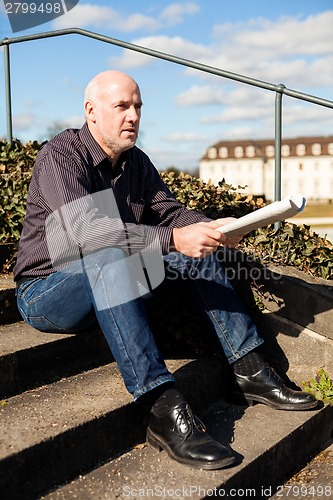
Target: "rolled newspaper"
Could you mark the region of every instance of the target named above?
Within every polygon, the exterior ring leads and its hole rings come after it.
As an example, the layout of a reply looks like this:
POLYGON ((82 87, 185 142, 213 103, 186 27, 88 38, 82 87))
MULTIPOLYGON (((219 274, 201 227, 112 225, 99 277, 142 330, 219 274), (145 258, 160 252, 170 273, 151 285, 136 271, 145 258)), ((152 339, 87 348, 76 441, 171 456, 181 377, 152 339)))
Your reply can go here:
POLYGON ((288 219, 303 211, 306 204, 306 199, 301 195, 295 195, 272 203, 260 209, 256 210, 225 225, 219 227, 218 230, 229 236, 240 235, 244 235, 254 230, 282 220, 288 219))

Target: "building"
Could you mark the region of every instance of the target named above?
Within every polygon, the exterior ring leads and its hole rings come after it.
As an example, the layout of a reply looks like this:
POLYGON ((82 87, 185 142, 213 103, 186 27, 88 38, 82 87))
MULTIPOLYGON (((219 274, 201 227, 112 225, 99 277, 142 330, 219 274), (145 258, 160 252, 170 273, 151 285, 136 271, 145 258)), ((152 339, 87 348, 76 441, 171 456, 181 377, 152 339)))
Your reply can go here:
MULTIPOLYGON (((221 141, 209 147, 199 162, 200 176, 204 181, 216 184, 223 179, 229 184, 237 188, 241 186, 244 192, 255 195, 264 195, 267 200, 274 200, 275 150, 274 139, 269 140, 243 140, 221 141)), ((292 194, 300 193, 310 200, 333 200, 333 136, 323 136, 321 137, 302 137, 282 140, 281 153, 281 159, 282 197, 292 194)))

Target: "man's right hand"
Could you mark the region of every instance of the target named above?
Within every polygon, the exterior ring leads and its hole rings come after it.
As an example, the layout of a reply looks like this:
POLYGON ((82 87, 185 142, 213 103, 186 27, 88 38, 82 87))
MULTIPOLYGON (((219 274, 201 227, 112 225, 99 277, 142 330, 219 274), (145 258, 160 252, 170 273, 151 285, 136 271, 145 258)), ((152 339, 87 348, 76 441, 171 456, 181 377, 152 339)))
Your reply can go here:
POLYGON ((210 223, 202 222, 192 224, 181 228, 173 228, 173 235, 170 250, 180 252, 190 257, 199 258, 205 257, 216 251, 219 246, 223 243, 224 237, 223 233, 214 229, 210 223))
POLYGON ((217 250, 219 246, 224 246, 229 248, 233 248, 237 246, 242 238, 242 236, 229 237, 222 232, 216 229, 222 225, 232 221, 235 218, 226 218, 208 222, 201 222, 180 228, 174 228, 170 251, 178 251, 190 257, 199 258, 203 258, 211 254, 217 250))

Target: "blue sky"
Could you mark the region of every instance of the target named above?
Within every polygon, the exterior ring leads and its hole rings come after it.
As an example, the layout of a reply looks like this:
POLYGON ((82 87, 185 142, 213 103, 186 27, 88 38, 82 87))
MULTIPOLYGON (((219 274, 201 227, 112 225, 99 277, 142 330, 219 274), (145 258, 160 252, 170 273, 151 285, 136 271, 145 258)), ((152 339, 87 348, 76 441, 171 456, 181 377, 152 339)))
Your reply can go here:
MULTIPOLYGON (((10 45, 14 136, 23 141, 45 139, 54 122, 60 122, 65 126, 81 127, 83 120, 83 93, 87 82, 99 72, 113 67, 128 73, 140 84, 144 104, 141 125, 140 146, 147 152, 158 169, 174 166, 190 170, 197 167, 200 159, 211 144, 223 139, 271 138, 274 134, 274 93, 224 79, 77 35, 70 35, 50 39, 10 45)), ((286 87, 333 100, 333 4, 331 0, 306 1, 302 0, 271 2, 256 0, 249 2, 201 0, 178 2, 155 0, 114 0, 80 1, 78 5, 65 15, 35 28, 13 34, 0 0, 0 39, 71 27, 78 27, 237 73, 276 84, 283 83, 286 87)), ((296 137, 302 135, 333 135, 333 110, 283 97, 284 116, 283 137, 296 137)), ((0 48, 0 138, 6 135, 3 52, 0 48)))

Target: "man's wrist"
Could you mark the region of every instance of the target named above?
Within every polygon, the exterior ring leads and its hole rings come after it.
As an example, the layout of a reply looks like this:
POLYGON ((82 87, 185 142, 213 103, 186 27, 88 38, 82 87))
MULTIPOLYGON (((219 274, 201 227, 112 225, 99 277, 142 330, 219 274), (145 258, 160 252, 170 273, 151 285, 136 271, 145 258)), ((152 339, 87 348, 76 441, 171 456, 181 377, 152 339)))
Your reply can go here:
POLYGON ((172 251, 176 251, 175 239, 174 235, 177 230, 177 228, 173 228, 171 235, 169 247, 169 251, 172 252, 172 251))

